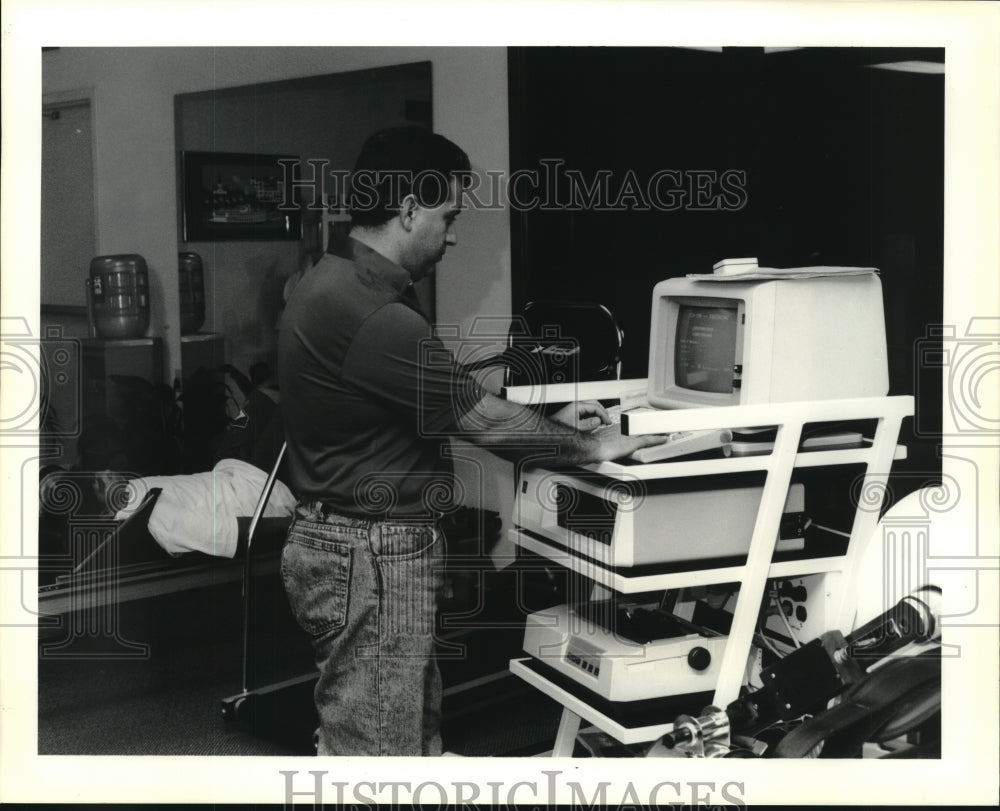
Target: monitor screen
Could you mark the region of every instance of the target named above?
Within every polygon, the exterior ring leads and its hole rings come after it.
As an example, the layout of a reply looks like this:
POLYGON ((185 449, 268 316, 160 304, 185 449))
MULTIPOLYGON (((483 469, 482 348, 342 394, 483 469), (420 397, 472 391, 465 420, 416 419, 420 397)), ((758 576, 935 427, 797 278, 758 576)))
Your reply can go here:
POLYGON ((709 305, 686 303, 681 303, 678 308, 674 360, 674 381, 679 387, 701 392, 727 394, 733 392, 733 377, 736 358, 738 303, 720 300, 709 305))

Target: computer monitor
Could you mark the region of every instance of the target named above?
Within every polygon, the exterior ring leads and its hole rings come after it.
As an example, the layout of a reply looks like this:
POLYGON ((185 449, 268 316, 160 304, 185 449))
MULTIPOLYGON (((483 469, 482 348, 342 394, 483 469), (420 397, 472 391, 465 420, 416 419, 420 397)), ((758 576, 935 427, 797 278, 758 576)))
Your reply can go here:
POLYGON ((652 406, 663 408, 737 405, 827 399, 884 396, 888 393, 887 351, 880 279, 874 272, 855 275, 837 275, 757 281, 672 278, 655 285, 653 298, 647 398, 652 406))

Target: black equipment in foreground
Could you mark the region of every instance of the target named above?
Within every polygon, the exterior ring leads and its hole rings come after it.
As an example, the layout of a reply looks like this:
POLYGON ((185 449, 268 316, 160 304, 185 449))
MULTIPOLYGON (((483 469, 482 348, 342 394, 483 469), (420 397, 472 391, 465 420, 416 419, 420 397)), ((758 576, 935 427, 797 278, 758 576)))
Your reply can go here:
POLYGON ((828 631, 761 672, 762 687, 744 693, 724 709, 708 706, 699 717, 679 715, 672 731, 660 740, 667 749, 679 749, 693 757, 858 757, 865 742, 881 744, 919 730, 904 747, 886 753, 887 757, 932 757, 940 755, 940 730, 932 728, 940 712, 940 669, 939 589, 924 586, 845 638, 839 631, 828 631))

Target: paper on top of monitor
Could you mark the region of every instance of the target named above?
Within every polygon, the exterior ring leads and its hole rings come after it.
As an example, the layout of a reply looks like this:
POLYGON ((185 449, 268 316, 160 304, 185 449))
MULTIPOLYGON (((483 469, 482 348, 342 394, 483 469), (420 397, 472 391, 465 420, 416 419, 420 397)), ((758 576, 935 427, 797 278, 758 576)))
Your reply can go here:
POLYGON ((773 280, 806 279, 827 276, 840 276, 863 275, 877 273, 879 269, 872 267, 828 266, 815 266, 788 268, 775 268, 746 265, 746 270, 729 267, 726 272, 717 272, 709 274, 687 274, 688 278, 701 281, 723 282, 765 280, 773 280))

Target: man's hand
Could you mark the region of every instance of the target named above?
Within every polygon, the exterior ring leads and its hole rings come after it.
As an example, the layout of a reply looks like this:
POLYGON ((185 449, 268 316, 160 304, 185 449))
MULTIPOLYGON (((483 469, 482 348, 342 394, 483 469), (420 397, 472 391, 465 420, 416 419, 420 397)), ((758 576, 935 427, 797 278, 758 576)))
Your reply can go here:
POLYGON ((600 461, 610 461, 623 458, 642 448, 663 444, 667 439, 666 435, 650 434, 627 436, 621 435, 621 425, 616 423, 600 428, 590 435, 600 440, 598 453, 600 461))
POLYGON ((611 421, 607 411, 597 400, 572 402, 549 417, 557 422, 580 431, 591 431, 603 425, 609 425, 611 421))
POLYGON ((556 419, 545 417, 530 409, 485 392, 475 407, 461 413, 458 420, 458 435, 514 461, 527 457, 537 457, 539 448, 552 450, 544 462, 547 467, 560 468, 622 458, 641 448, 661 444, 667 438, 661 435, 622 436, 619 424, 611 423, 607 411, 598 403, 591 401, 571 404, 557 412, 556 419), (578 429, 581 425, 601 425, 595 430, 578 429))

